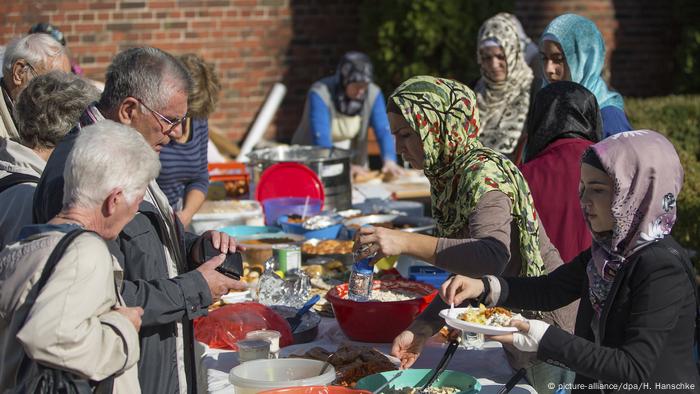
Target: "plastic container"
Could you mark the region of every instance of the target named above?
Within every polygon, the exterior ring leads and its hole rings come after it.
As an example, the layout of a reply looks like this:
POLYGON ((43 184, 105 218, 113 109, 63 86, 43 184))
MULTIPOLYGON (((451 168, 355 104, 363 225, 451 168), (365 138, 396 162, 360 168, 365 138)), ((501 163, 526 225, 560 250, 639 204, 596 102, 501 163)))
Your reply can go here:
POLYGON ((430 266, 414 266, 409 268, 409 274, 408 278, 411 280, 426 283, 436 288, 440 288, 443 282, 447 280, 450 274, 448 272, 441 269, 430 266))
POLYGON ((255 226, 263 224, 264 219, 262 206, 259 202, 252 200, 224 200, 222 201, 206 201, 198 213, 193 216, 191 224, 192 228, 195 233, 200 234, 206 231, 217 229, 227 226, 240 225, 250 225, 255 226))
POLYGON ((421 217, 425 215, 424 203, 414 201, 396 200, 388 200, 376 198, 370 198, 359 204, 353 204, 353 209, 360 209, 364 215, 370 214, 391 213, 392 211, 396 211, 404 213, 409 216, 421 217))
MULTIPOLYGON (((450 370, 446 370, 440 374, 431 387, 454 387, 460 390, 458 394, 468 394, 477 393, 481 390, 481 386, 477 379, 470 375, 461 372, 450 370)), ((397 390, 407 387, 421 387, 427 380, 432 369, 409 369, 403 371, 402 375, 388 385, 397 390)), ((365 377, 359 380, 356 385, 356 389, 373 391, 396 375, 400 371, 388 371, 365 377)))
POLYGON ((239 360, 241 363, 261 359, 268 359, 270 354, 271 342, 267 340, 257 339, 246 339, 237 341, 239 360))
POLYGON ((280 227, 272 226, 262 226, 240 225, 235 225, 231 226, 227 226, 219 229, 219 231, 224 232, 233 237, 237 239, 244 239, 248 237, 255 236, 262 234, 271 234, 275 235, 284 231, 280 227))
POLYGON ((284 232, 303 235, 307 239, 337 239, 344 224, 340 223, 323 228, 314 230, 305 229, 301 223, 289 223, 287 214, 278 218, 278 224, 280 225, 284 232))
POLYGON ((265 216, 265 221, 267 225, 278 225, 278 218, 284 215, 296 214, 310 216, 318 214, 321 210, 322 206, 322 200, 315 198, 308 198, 308 205, 306 197, 282 197, 280 198, 271 198, 263 201, 264 212, 265 216))
POLYGON ((330 366, 323 375, 318 375, 324 365, 324 361, 295 358, 287 359, 274 359, 250 361, 233 368, 229 374, 229 380, 233 385, 236 394, 253 394, 272 389, 300 386, 317 386, 330 384, 336 377, 335 367, 330 366))
POLYGON ((256 331, 251 331, 246 334, 246 339, 254 339, 265 340, 270 343, 270 353, 274 358, 278 358, 280 348, 279 343, 281 336, 280 331, 270 330, 254 330, 256 331))
POLYGON ((344 333, 352 340, 363 342, 380 343, 391 343, 395 337, 409 326, 420 312, 427 307, 437 294, 437 290, 432 286, 422 283, 403 280, 392 280, 382 281, 374 280, 373 285, 373 292, 379 290, 392 290, 407 291, 419 294, 418 298, 403 301, 387 302, 372 301, 358 302, 348 299, 348 283, 339 285, 332 289, 326 294, 326 299, 331 303, 337 321, 344 333))
POLYGON ((300 387, 290 387, 260 392, 260 394, 371 394, 371 391, 353 389, 341 386, 305 386, 300 387))

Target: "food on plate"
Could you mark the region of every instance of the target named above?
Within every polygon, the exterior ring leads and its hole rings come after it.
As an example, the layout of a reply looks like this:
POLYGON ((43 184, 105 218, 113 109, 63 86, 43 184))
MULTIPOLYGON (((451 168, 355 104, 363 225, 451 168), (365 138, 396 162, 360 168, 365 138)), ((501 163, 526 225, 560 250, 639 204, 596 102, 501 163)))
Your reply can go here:
POLYGON ((418 394, 422 393, 429 394, 452 394, 456 393, 460 391, 460 389, 453 387, 436 387, 432 386, 427 388, 421 392, 420 387, 406 387, 399 389, 390 388, 388 387, 382 390, 379 394, 418 394))
POLYGON ((312 279, 316 278, 337 279, 339 280, 344 278, 347 271, 347 268, 340 261, 333 259, 323 259, 326 260, 322 262, 315 259, 313 259, 306 262, 314 261, 314 263, 303 266, 301 269, 312 279))
POLYGON ((289 216, 288 214, 287 221, 289 223, 293 223, 300 224, 304 222, 307 218, 308 217, 302 217, 301 215, 295 214, 290 214, 289 216))
POLYGON ((333 254, 347 254, 352 253, 353 243, 355 243, 351 240, 347 241, 335 240, 323 240, 318 242, 305 242, 302 246, 302 252, 308 254, 320 255, 333 254))
POLYGON ((316 347, 311 349, 302 355, 292 357, 297 357, 308 358, 323 361, 327 360, 333 365, 336 370, 337 375, 336 384, 347 387, 354 387, 357 381, 367 376, 377 373, 398 369, 384 354, 370 347, 351 345, 346 344, 338 348, 329 359, 330 354, 332 353, 320 347, 316 347))
POLYGON ((487 308, 481 303, 478 308, 468 308, 465 312, 458 315, 458 319, 471 323, 479 324, 498 327, 507 327, 513 315, 510 311, 504 308, 500 307, 487 308))
POLYGON ((409 300, 423 297, 424 295, 413 292, 399 289, 391 290, 383 290, 373 289, 372 292, 371 297, 369 301, 392 302, 409 300))

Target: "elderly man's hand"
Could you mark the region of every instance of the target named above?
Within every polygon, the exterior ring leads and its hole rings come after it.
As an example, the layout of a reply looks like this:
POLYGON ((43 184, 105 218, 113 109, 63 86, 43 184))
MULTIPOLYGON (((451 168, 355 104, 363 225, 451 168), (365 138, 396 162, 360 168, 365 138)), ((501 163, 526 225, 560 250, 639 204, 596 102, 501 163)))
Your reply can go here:
POLYGON ((224 295, 229 293, 232 290, 243 290, 247 288, 247 286, 244 282, 232 279, 216 271, 216 268, 222 264, 225 259, 225 255, 221 253, 221 255, 214 257, 201 265, 197 270, 201 273, 204 279, 208 284, 212 298, 215 301, 219 299, 224 295))
POLYGON ((133 307, 115 306, 114 310, 122 315, 130 321, 134 326, 137 332, 140 330, 142 322, 142 316, 144 312, 141 307, 133 307))
POLYGON ((205 256, 201 256, 202 242, 208 239, 211 239, 212 245, 223 254, 233 253, 242 248, 237 247, 235 239, 227 234, 219 231, 210 230, 206 232, 199 237, 191 249, 191 257, 194 262, 203 262, 205 256))

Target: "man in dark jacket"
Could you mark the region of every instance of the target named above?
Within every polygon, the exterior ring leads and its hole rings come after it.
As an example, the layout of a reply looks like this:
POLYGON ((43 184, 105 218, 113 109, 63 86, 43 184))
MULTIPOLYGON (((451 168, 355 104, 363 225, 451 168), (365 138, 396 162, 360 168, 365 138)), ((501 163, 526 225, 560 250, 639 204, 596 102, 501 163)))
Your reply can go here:
MULTIPOLYGON (((140 339, 139 379, 143 393, 196 393, 196 364, 191 320, 206 313, 213 300, 233 289, 241 288, 242 284, 216 272, 215 268, 224 260, 218 256, 204 263, 200 254, 201 242, 208 239, 222 252, 235 251, 235 243, 226 234, 209 232, 200 237, 185 232, 156 183, 151 182, 136 217, 127 224, 117 239, 110 247, 123 265, 125 278, 122 294, 128 306, 141 306, 144 310, 140 339)), ((178 60, 161 50, 146 47, 129 49, 118 54, 107 71, 105 89, 98 103, 87 108, 80 119, 80 123, 58 145, 48 162, 34 195, 34 220, 42 224, 61 210, 63 199, 63 175, 66 159, 82 127, 107 119, 134 127, 157 152, 172 139, 182 134, 181 125, 186 116, 188 93, 191 87, 191 80, 186 70, 178 60)))

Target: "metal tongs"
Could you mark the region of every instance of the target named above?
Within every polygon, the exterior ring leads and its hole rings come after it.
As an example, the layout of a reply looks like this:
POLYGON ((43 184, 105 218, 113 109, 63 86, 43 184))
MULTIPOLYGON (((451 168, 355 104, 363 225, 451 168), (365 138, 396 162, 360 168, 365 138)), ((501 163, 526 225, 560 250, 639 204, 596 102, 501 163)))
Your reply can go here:
POLYGON ((427 381, 419 391, 418 393, 425 393, 426 389, 435 381, 446 368, 452 358, 458 347, 459 343, 460 337, 458 337, 452 340, 451 340, 442 358, 432 373, 427 381))

